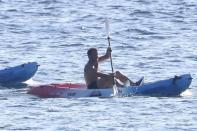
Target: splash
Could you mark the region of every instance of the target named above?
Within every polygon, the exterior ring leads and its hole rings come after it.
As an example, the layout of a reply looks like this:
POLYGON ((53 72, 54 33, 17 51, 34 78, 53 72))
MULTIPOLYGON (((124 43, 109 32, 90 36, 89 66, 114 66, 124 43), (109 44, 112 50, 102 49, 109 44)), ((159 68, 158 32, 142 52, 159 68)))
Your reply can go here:
POLYGON ((30 79, 24 83, 27 83, 25 84, 31 85, 35 85, 33 86, 37 85, 41 85, 41 82, 33 80, 34 79, 30 79))
POLYGON ((184 91, 182 94, 181 92, 181 96, 192 96, 192 92, 189 90, 184 91))

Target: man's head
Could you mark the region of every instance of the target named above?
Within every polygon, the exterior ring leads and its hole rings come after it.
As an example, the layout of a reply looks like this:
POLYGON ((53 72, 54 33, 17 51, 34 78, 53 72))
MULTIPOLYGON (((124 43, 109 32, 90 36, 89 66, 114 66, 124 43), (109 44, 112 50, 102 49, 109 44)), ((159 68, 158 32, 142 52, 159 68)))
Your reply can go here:
POLYGON ((87 52, 87 53, 89 60, 91 60, 96 61, 98 58, 98 53, 96 48, 90 48, 87 52))

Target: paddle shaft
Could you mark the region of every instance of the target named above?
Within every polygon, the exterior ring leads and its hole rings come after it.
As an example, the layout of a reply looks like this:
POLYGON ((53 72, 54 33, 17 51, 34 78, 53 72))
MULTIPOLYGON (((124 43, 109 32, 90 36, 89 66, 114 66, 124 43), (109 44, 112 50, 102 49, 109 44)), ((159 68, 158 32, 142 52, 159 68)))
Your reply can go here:
MULTIPOLYGON (((110 61, 111 65, 112 75, 114 73, 113 64, 112 55, 110 51, 110 61)), ((108 40, 108 46, 111 47, 111 43, 109 35, 107 38, 108 40)), ((115 77, 113 75, 113 83, 116 84, 115 77)), ((116 88, 115 90, 117 90, 116 88)))
MULTIPOLYGON (((112 74, 114 73, 113 64, 112 58, 112 54, 110 52, 110 60, 111 64, 112 74)), ((109 47, 111 47, 110 37, 109 36, 107 37, 108 41, 109 47)))
MULTIPOLYGON (((108 46, 111 47, 110 35, 109 26, 109 22, 110 21, 106 20, 105 24, 107 35, 108 42, 108 46)), ((112 74, 114 74, 113 64, 112 59, 112 55, 110 51, 110 60, 111 64, 112 74)), ((114 86, 113 85, 114 94, 115 96, 118 92, 118 90, 116 86, 114 86)), ((113 76, 113 83, 116 85, 116 83, 114 75, 113 76)))

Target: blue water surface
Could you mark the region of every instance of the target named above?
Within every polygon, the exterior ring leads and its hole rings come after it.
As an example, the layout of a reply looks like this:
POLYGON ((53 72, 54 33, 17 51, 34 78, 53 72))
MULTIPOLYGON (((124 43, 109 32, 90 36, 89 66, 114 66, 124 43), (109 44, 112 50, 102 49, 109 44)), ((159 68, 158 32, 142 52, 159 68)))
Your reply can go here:
MULTIPOLYGON (((103 99, 99 98, 63 99, 42 99, 25 93, 27 88, 21 89, 0 87, 0 106, 1 110, 0 121, 0 130, 64 130, 68 131, 89 130, 104 131, 102 130, 140 131, 165 130, 178 131, 184 130, 197 131, 197 55, 196 51, 197 47, 197 0, 191 0, 101 0, 78 0, 74 1, 62 0, 0 0, 0 69, 31 61, 37 61, 40 65, 39 70, 33 79, 33 83, 48 83, 55 82, 60 83, 64 82, 83 83, 83 69, 87 59, 86 50, 91 47, 97 47, 100 55, 104 54, 108 46, 104 24, 106 18, 110 19, 111 33, 111 41, 114 69, 122 72, 134 81, 138 80, 141 76, 145 76, 145 82, 154 81, 167 78, 186 73, 190 73, 194 79, 189 90, 186 91, 182 97, 148 97, 140 96, 132 97, 103 99)), ((100 64, 100 71, 111 73, 110 61, 100 64)))

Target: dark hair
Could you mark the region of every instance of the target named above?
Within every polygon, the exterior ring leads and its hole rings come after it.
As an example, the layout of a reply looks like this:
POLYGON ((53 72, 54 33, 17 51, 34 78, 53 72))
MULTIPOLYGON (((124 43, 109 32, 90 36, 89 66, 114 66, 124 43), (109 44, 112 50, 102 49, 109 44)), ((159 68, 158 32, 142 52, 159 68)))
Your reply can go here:
POLYGON ((97 51, 97 49, 95 48, 91 48, 87 51, 87 55, 90 56, 91 55, 93 51, 97 51))

